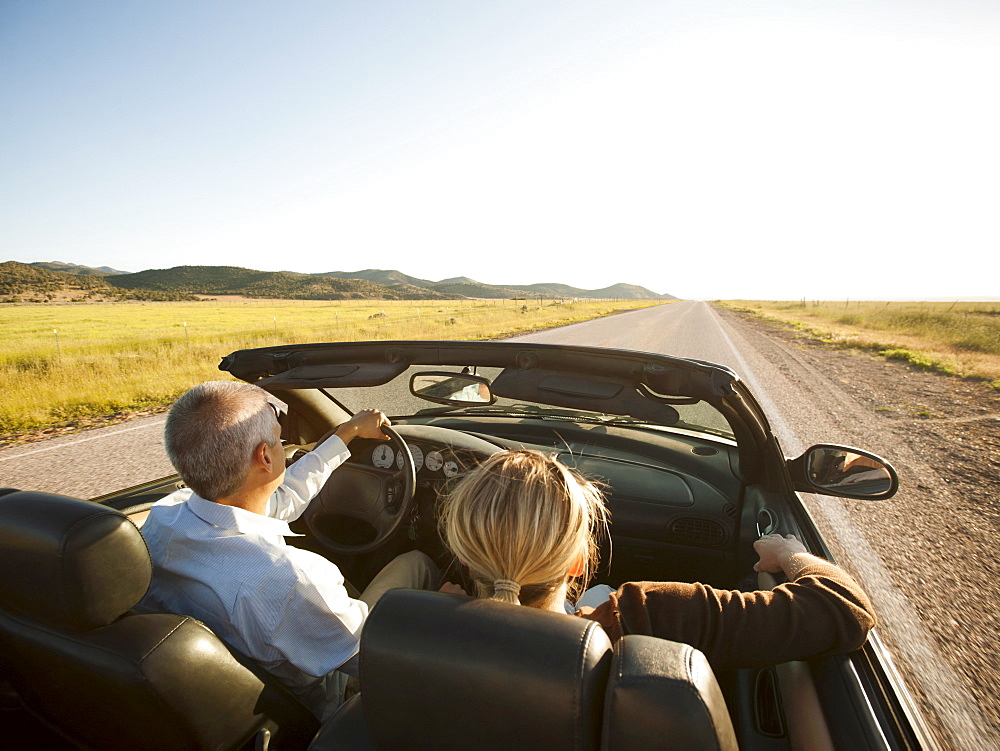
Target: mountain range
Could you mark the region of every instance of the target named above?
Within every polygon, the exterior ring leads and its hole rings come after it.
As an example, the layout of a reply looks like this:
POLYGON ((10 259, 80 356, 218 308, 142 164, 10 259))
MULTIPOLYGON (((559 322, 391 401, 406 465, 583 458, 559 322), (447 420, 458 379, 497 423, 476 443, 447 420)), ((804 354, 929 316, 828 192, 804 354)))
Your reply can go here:
POLYGON ((106 267, 95 268, 60 262, 37 262, 29 264, 9 261, 0 264, 0 301, 95 300, 168 300, 195 299, 199 295, 240 295, 257 298, 302 299, 363 299, 560 298, 677 299, 670 295, 655 293, 641 286, 620 283, 596 290, 585 290, 558 283, 541 283, 526 285, 487 285, 467 277, 456 277, 435 282, 410 276, 394 270, 369 269, 353 272, 332 271, 314 274, 285 271, 271 272, 232 266, 182 266, 129 273, 106 267))
POLYGON ((40 268, 74 274, 88 276, 100 276, 124 274, 129 272, 123 271, 104 266, 94 268, 76 264, 54 261, 52 262, 33 262, 30 265, 40 268))

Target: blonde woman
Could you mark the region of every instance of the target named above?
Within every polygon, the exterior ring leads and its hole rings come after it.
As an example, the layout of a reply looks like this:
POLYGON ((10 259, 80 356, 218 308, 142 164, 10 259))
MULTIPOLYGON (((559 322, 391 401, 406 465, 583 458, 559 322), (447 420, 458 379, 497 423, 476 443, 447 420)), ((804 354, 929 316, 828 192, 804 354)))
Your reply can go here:
MULTIPOLYGON (((754 543, 759 559, 754 570, 785 574, 789 581, 769 591, 745 592, 720 590, 698 583, 664 582, 626 582, 597 608, 582 608, 576 614, 600 622, 613 641, 629 633, 652 635, 692 645, 704 652, 715 669, 755 667, 813 656, 851 652, 862 645, 875 621, 872 605, 858 584, 840 568, 809 553, 794 536, 766 535, 754 543)), ((459 480, 443 502, 440 526, 443 539, 475 583, 477 596, 564 613, 567 597, 574 602, 586 585, 597 562, 598 536, 606 530, 608 517, 600 489, 555 459, 534 451, 513 451, 496 454, 459 480)))

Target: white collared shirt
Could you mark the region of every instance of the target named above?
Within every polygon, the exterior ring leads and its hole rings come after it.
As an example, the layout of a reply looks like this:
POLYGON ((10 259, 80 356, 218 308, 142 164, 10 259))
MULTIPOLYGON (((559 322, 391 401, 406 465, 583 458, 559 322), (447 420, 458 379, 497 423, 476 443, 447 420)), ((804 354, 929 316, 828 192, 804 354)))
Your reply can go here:
POLYGON ((147 607, 190 615, 206 623, 219 637, 263 666, 298 694, 316 685, 318 679, 342 665, 357 652, 361 627, 369 611, 366 603, 349 597, 339 567, 318 554, 286 544, 284 537, 295 536, 287 524, 300 516, 332 472, 351 455, 342 440, 335 435, 288 468, 283 482, 268 501, 267 516, 202 499, 185 487, 154 504, 142 528, 154 565, 153 580, 141 604, 147 607))

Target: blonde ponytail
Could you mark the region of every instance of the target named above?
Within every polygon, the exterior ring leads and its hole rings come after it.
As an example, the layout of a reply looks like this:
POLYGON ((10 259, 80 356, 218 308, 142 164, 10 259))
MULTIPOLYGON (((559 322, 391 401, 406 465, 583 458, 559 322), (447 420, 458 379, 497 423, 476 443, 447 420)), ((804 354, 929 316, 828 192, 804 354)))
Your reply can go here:
POLYGON ((466 565, 480 596, 514 604, 533 604, 544 599, 567 580, 568 572, 582 569, 580 576, 570 581, 569 592, 572 598, 584 589, 596 565, 598 554, 597 535, 607 531, 607 513, 600 490, 554 458, 536 451, 521 450, 498 453, 486 460, 458 481, 444 499, 438 526, 445 544, 466 565))
POLYGON ((493 593, 490 599, 517 605, 520 604, 519 597, 521 587, 519 583, 510 579, 502 578, 493 582, 493 593))

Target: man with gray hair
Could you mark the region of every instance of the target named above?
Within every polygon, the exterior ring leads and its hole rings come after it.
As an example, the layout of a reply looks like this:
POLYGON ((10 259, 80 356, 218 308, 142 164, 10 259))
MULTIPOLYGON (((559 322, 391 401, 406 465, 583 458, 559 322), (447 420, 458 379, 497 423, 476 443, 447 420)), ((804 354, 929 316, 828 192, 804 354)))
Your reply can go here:
POLYGON ((144 606, 190 615, 206 623, 219 637, 266 668, 303 700, 322 719, 341 702, 348 675, 354 673, 361 628, 370 609, 381 594, 393 587, 433 588, 439 585, 439 570, 426 555, 416 550, 397 557, 382 570, 357 599, 350 597, 340 568, 321 555, 285 544, 285 536, 295 536, 287 524, 300 516, 336 468, 350 456, 347 445, 354 437, 386 439, 381 427, 391 424, 378 410, 362 410, 286 470, 278 412, 262 388, 233 380, 202 383, 183 394, 171 408, 165 428, 165 445, 170 459, 186 486, 154 504, 142 529, 155 568, 144 606))

